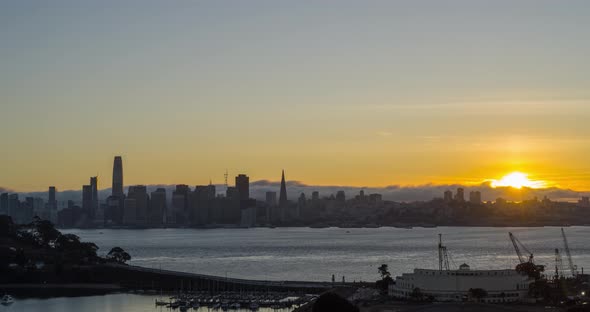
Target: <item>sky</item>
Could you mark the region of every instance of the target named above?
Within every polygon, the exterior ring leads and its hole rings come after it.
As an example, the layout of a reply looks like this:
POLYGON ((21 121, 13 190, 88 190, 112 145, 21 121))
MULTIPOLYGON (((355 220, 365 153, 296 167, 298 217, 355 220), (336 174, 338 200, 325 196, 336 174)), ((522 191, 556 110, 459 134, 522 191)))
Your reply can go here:
POLYGON ((530 179, 546 181, 546 185, 575 190, 590 190, 590 39, 590 3, 586 1, 254 1, 23 1, 0 1, 0 187, 23 192, 46 190, 50 184, 61 190, 80 189, 90 176, 99 175, 100 188, 110 188, 113 155, 124 156, 125 184, 221 184, 226 169, 231 177, 244 172, 253 180, 279 181, 282 168, 290 180, 312 185, 365 186, 478 184, 517 171, 528 174, 530 179))

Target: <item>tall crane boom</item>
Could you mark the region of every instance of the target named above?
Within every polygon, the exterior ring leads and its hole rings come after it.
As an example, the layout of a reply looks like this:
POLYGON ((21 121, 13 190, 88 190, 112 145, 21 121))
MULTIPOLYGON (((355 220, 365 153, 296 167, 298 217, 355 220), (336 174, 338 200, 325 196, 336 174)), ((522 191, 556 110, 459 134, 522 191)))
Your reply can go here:
POLYGON ((573 277, 576 277, 577 275, 577 270, 574 264, 573 263, 569 247, 568 241, 563 228, 561 228, 562 238, 563 236, 564 246, 565 250, 569 268, 573 277))
POLYGON ((520 263, 524 263, 529 262, 533 263, 533 253, 528 250, 518 239, 510 232, 509 231, 509 235, 511 242, 512 242, 517 255, 519 259, 520 263), (527 260, 523 255, 521 251, 521 247, 523 251, 524 251, 529 255, 528 262, 527 260))

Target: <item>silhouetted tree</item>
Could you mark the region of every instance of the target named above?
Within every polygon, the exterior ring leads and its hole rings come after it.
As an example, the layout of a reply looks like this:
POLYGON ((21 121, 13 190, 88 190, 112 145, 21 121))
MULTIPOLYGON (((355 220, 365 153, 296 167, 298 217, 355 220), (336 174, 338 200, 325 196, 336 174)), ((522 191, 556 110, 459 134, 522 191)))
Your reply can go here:
POLYGON ((381 280, 376 281, 376 287, 383 293, 387 293, 389 284, 393 282, 393 279, 391 278, 391 274, 388 270, 388 265, 386 264, 382 264, 379 268, 378 266, 378 271, 381 277, 381 280))
POLYGON ((381 279, 385 279, 386 277, 390 277, 391 275, 389 271, 388 270, 388 265, 386 264, 382 264, 378 269, 379 274, 381 275, 381 279))
POLYGON ((131 259, 131 256, 121 248, 119 247, 115 247, 111 249, 111 251, 107 254, 106 258, 113 261, 120 263, 125 263, 131 259))
POLYGON ((36 216, 31 224, 33 231, 33 235, 39 246, 48 247, 50 243, 59 237, 61 233, 57 230, 51 222, 47 220, 43 220, 36 216))

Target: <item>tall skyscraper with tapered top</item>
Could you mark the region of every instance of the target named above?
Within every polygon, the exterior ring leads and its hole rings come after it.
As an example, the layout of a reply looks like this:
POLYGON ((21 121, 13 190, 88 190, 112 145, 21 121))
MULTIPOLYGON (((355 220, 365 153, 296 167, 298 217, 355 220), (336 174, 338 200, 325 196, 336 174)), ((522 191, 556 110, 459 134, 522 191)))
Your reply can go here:
POLYGON ((115 156, 114 161, 112 180, 112 196, 117 196, 115 197, 123 198, 124 196, 123 185, 123 172, 122 157, 120 156, 115 156))
POLYGON ((280 192, 279 198, 279 202, 280 216, 281 222, 284 222, 286 219, 286 211, 288 207, 288 203, 286 187, 285 176, 284 170, 283 169, 282 174, 280 192))
POLYGON ((283 170, 283 174, 281 177, 281 192, 279 196, 279 206, 281 206, 287 204, 287 186, 285 182, 285 170, 283 170))

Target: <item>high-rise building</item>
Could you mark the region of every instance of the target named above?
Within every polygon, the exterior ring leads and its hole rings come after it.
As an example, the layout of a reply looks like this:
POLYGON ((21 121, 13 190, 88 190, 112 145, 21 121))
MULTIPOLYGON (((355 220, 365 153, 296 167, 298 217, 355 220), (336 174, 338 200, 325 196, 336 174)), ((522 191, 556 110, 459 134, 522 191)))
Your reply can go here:
POLYGON ((49 186, 48 193, 48 204, 56 208, 53 209, 55 209, 57 208, 56 191, 56 187, 54 186, 49 186))
POLYGON ((239 194, 240 200, 247 200, 250 198, 249 189, 249 178, 248 176, 243 174, 239 174, 235 179, 235 184, 239 194))
POLYGON ((180 224, 189 224, 189 213, 190 193, 191 191, 188 185, 180 184, 182 185, 176 185, 176 189, 172 192, 172 208, 168 219, 169 223, 180 224))
POLYGON ((270 224, 276 217, 277 197, 277 193, 273 191, 267 191, 266 193, 265 204, 266 202, 265 219, 267 224, 270 224))
POLYGON ((453 201, 453 195, 451 191, 449 190, 448 190, 444 192, 444 202, 449 203, 453 201))
POLYGON ((280 189, 279 202, 279 206, 286 206, 288 203, 287 192, 286 187, 285 174, 283 169, 282 173, 280 189))
POLYGON ((346 200, 346 196, 344 191, 342 190, 338 191, 337 190, 336 199, 336 200, 340 202, 344 202, 346 200))
POLYGON ((208 185, 197 185, 191 195, 191 203, 190 212, 189 216, 192 223, 199 225, 205 225, 211 223, 212 215, 213 201, 215 198, 216 192, 215 185, 210 184, 208 185))
POLYGON ((135 225, 137 221, 136 219, 137 213, 137 203, 135 198, 131 198, 129 197, 124 200, 123 219, 123 224, 130 225, 135 225))
POLYGON ((167 223, 166 216, 167 211, 166 194, 166 190, 163 188, 158 188, 157 190, 151 193, 149 215, 148 222, 153 225, 158 225, 167 223))
POLYGON ((7 215, 9 215, 8 202, 9 193, 3 193, 1 194, 0 195, 0 214, 7 215))
POLYGON ((282 172, 280 191, 279 198, 279 202, 280 218, 281 222, 285 222, 287 217, 288 202, 287 195, 285 176, 284 169, 282 172))
POLYGON ((455 197, 455 201, 460 202, 464 202, 465 200, 464 193, 464 189, 462 188, 458 188, 455 197))
POLYGON ((472 204, 481 204, 481 192, 479 191, 471 191, 469 195, 469 202, 472 204))
POLYGON ((92 191, 92 211, 91 216, 94 217, 99 207, 98 192, 98 177, 91 177, 90 179, 90 183, 92 191))
POLYGON ((313 191, 312 194, 312 201, 319 201, 320 197, 319 196, 319 192, 317 191, 313 191))
POLYGON ((272 191, 267 191, 266 194, 266 202, 267 206, 272 207, 273 207, 277 205, 277 193, 272 191))
POLYGON ((116 196, 120 198, 124 198, 123 181, 123 170, 122 157, 120 156, 115 156, 114 160, 112 180, 112 196, 116 196))
POLYGON ((92 186, 90 185, 83 185, 82 192, 82 210, 83 208, 85 214, 90 214, 92 210, 92 186))
POLYGON ((149 199, 146 186, 142 185, 138 185, 134 186, 130 186, 127 197, 130 198, 135 199, 135 204, 136 214, 135 219, 137 224, 143 224, 147 223, 147 214, 149 202, 149 199))

